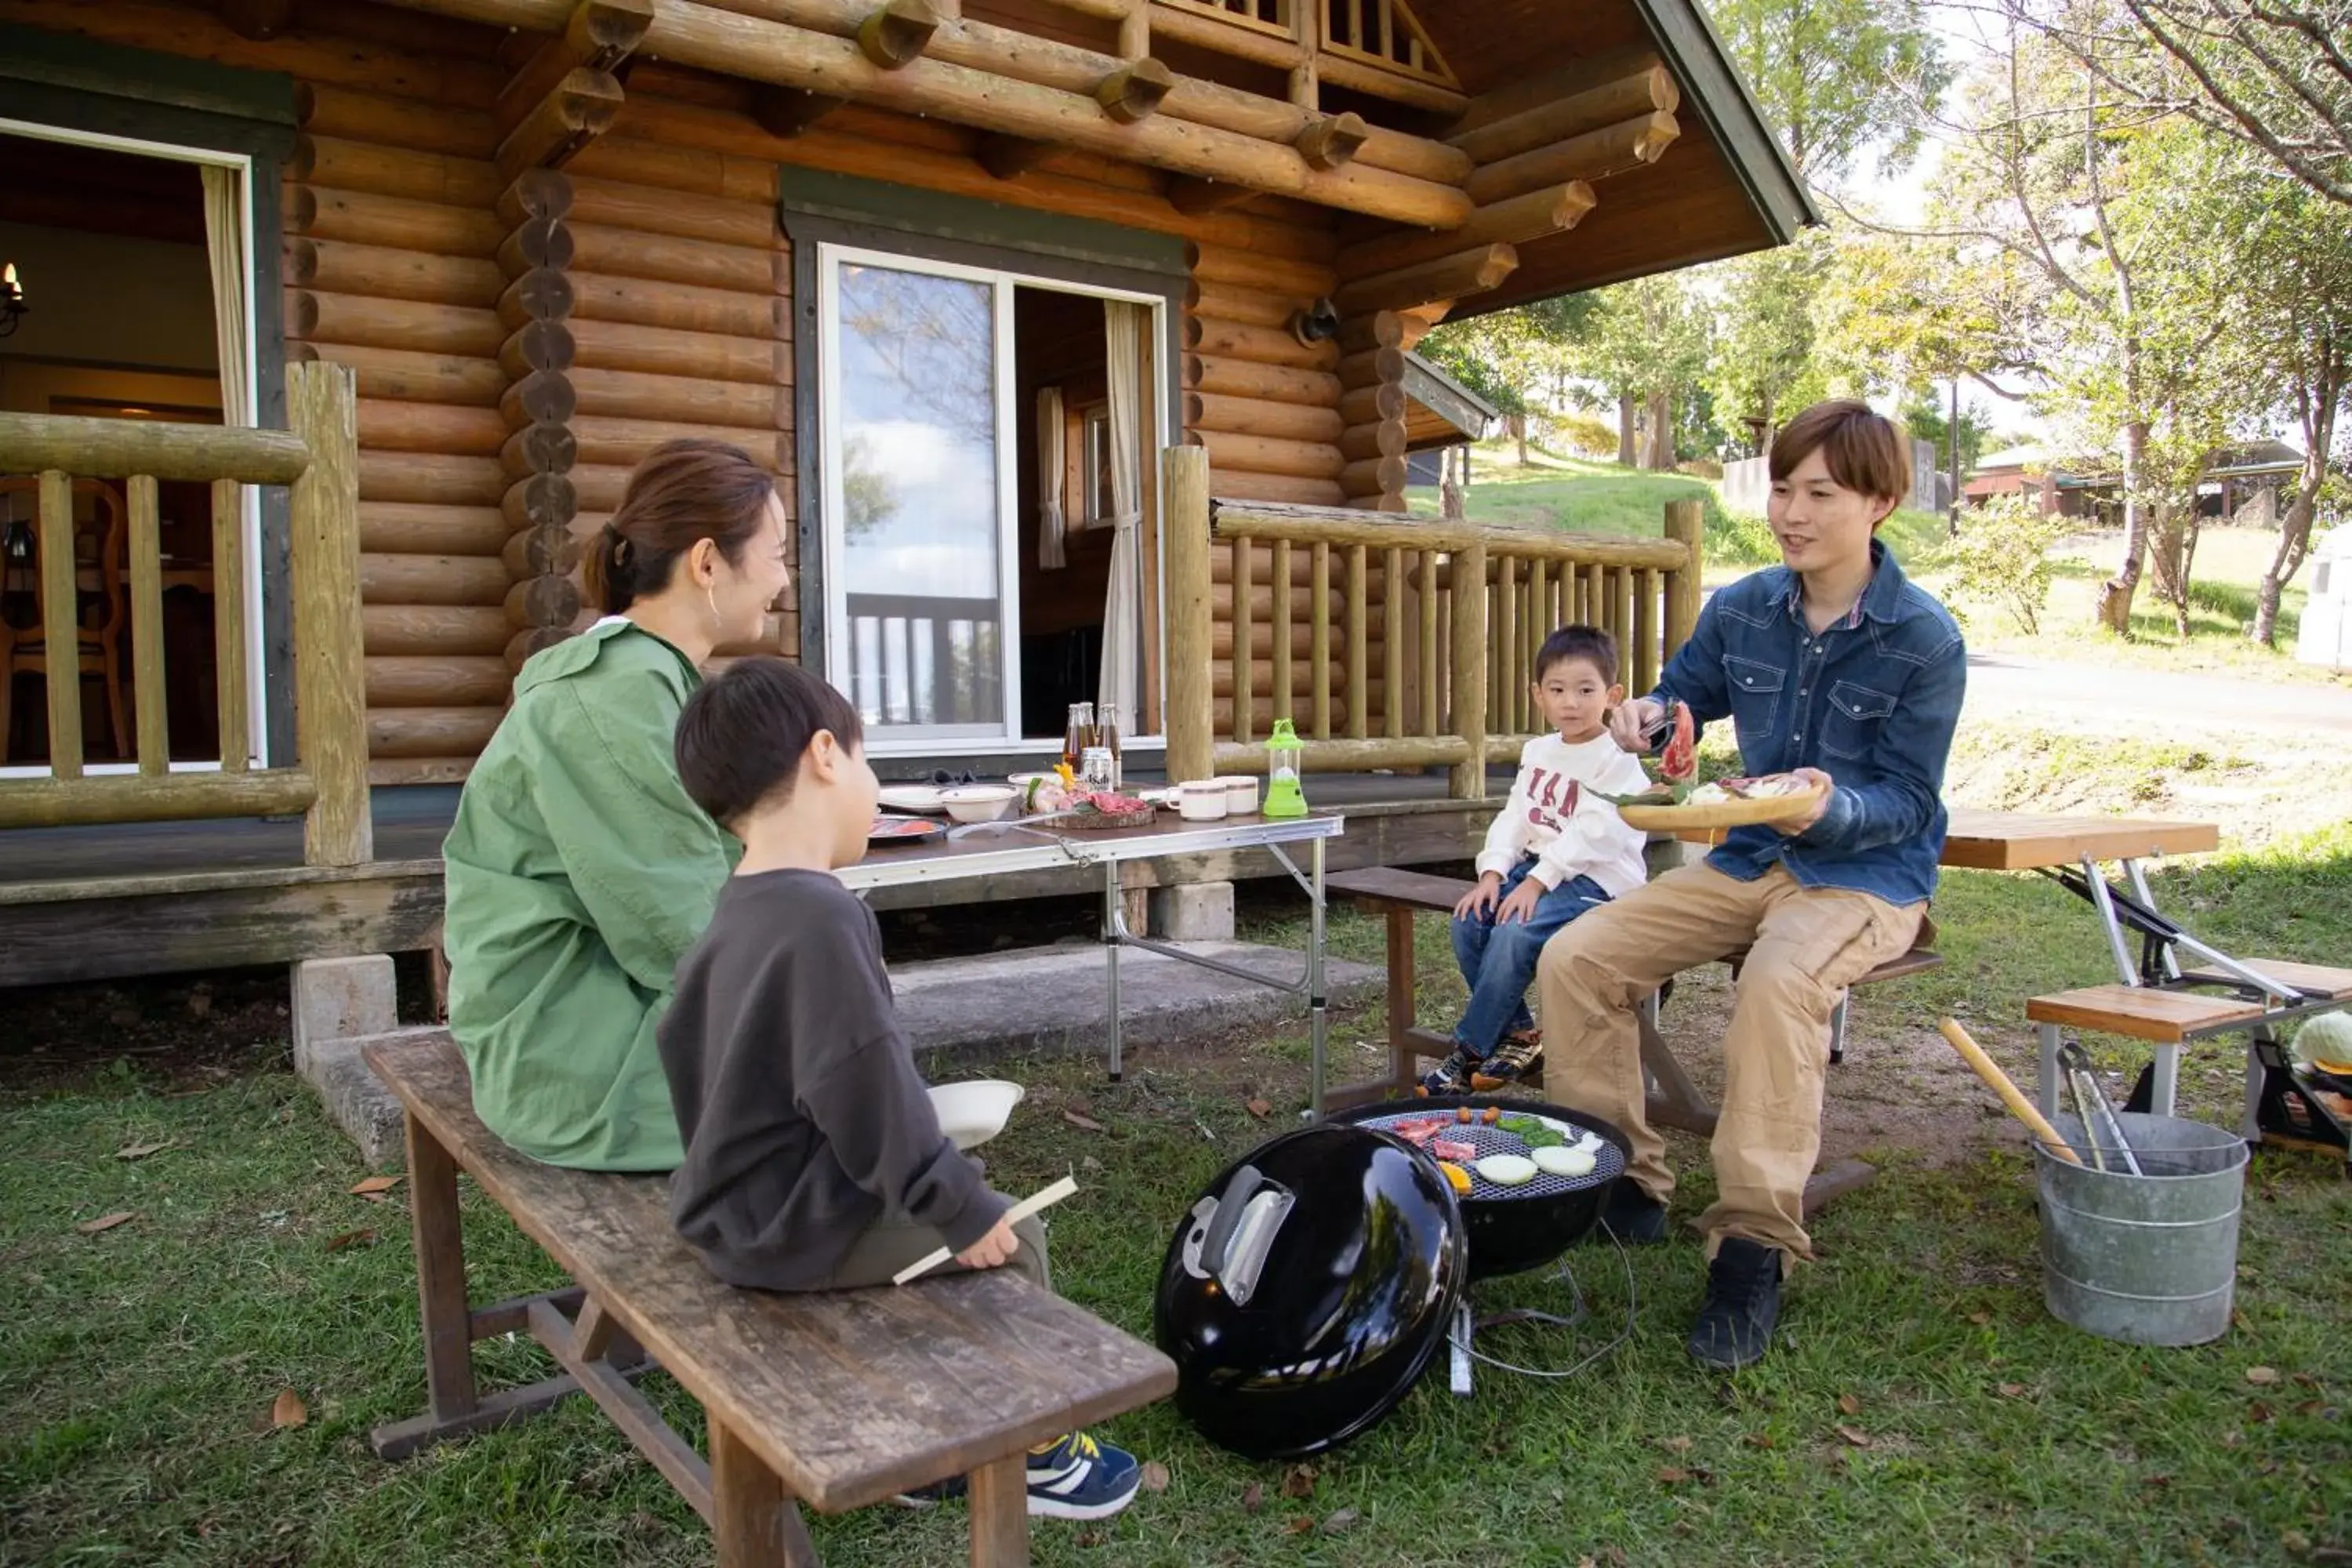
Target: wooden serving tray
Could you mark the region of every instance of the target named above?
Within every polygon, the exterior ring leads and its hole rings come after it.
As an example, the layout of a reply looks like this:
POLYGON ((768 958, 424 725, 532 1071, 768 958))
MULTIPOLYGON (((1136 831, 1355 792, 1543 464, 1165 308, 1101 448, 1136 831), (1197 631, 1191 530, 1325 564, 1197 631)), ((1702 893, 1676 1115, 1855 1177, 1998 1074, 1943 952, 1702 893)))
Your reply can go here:
POLYGON ((1712 804, 1688 805, 1627 805, 1618 808, 1626 825, 1645 831, 1676 832, 1692 829, 1722 828, 1781 821, 1801 815, 1825 793, 1818 784, 1811 791, 1752 799, 1736 799, 1712 804))

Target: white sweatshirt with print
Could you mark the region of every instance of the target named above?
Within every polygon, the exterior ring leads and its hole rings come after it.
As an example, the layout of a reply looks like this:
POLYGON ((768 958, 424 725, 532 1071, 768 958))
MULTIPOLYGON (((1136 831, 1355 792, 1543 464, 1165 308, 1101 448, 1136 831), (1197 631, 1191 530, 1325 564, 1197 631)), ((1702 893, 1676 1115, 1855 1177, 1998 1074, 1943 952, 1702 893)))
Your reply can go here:
POLYGON ((1509 797, 1491 825, 1475 868, 1507 877, 1522 858, 1533 855, 1538 863, 1529 874, 1549 889, 1580 874, 1590 877, 1613 899, 1622 896, 1647 879, 1643 854, 1647 835, 1624 824, 1614 805, 1592 794, 1593 789, 1623 795, 1641 792, 1650 783, 1639 761, 1606 734, 1573 745, 1554 735, 1538 736, 1526 743, 1509 797))

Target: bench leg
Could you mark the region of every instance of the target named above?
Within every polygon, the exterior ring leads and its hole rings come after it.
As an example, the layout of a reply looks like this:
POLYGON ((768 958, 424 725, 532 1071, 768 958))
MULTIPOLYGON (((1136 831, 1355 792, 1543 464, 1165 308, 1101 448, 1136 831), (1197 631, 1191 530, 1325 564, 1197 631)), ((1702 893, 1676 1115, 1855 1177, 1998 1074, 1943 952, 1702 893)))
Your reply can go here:
POLYGON ((714 1418, 709 1424, 712 1502, 711 1519, 719 1568, 815 1568, 821 1563, 795 1505, 772 1470, 728 1427, 714 1418))
POLYGON ((1717 1121, 1717 1110, 1690 1078, 1662 1037, 1658 1027, 1659 1004, 1654 993, 1637 1005, 1636 1015, 1642 1065, 1653 1089, 1644 1110, 1649 1121, 1705 1136, 1712 1135, 1717 1121))
POLYGON ((456 1163, 413 1113, 406 1118, 406 1151, 428 1393, 428 1414, 437 1423, 452 1423, 476 1413, 478 1401, 470 1354, 472 1326, 466 1285, 456 1163))
POLYGON ((1030 1560, 1026 1503, 1026 1456, 1017 1454, 972 1470, 968 1478, 971 1568, 1024 1568, 1030 1560))
POLYGON ((2059 1113, 2059 1031, 2056 1024, 2043 1023, 2039 1026, 2039 1046, 2038 1107, 2045 1118, 2053 1120, 2059 1113))
POLYGON ((1844 1058, 1844 1045, 1849 1014, 1850 992, 1841 992, 1832 1013, 1829 1059, 1832 1065, 1841 1064, 1844 1058))
POLYGON ((1412 1036, 1416 1021, 1417 992, 1414 911, 1394 905, 1388 910, 1386 920, 1387 1009, 1392 1088, 1399 1097, 1410 1097, 1418 1079, 1417 1064, 1412 1036))

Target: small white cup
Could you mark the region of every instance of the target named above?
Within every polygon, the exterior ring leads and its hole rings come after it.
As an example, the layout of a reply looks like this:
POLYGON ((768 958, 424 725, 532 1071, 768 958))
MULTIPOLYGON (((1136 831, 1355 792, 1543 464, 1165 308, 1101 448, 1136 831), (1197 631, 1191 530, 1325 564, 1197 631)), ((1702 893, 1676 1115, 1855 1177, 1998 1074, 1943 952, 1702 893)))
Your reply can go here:
POLYGON ((1178 787, 1179 813, 1182 820, 1194 821, 1223 820, 1229 813, 1229 795, 1223 783, 1217 780, 1183 782, 1178 787))
POLYGON ((1223 787, 1227 795, 1227 810, 1230 815, 1251 815, 1259 811, 1260 782, 1255 775, 1224 775, 1212 782, 1223 787))

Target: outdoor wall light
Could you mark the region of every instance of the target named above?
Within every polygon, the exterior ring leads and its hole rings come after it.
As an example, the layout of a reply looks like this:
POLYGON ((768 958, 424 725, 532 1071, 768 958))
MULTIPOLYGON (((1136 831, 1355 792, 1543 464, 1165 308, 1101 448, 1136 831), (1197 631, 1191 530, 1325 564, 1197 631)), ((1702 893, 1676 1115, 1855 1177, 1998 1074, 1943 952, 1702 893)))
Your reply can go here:
POLYGON ((0 268, 0 338, 5 338, 15 331, 22 317, 29 309, 25 300, 23 289, 19 281, 16 266, 12 261, 0 268))

